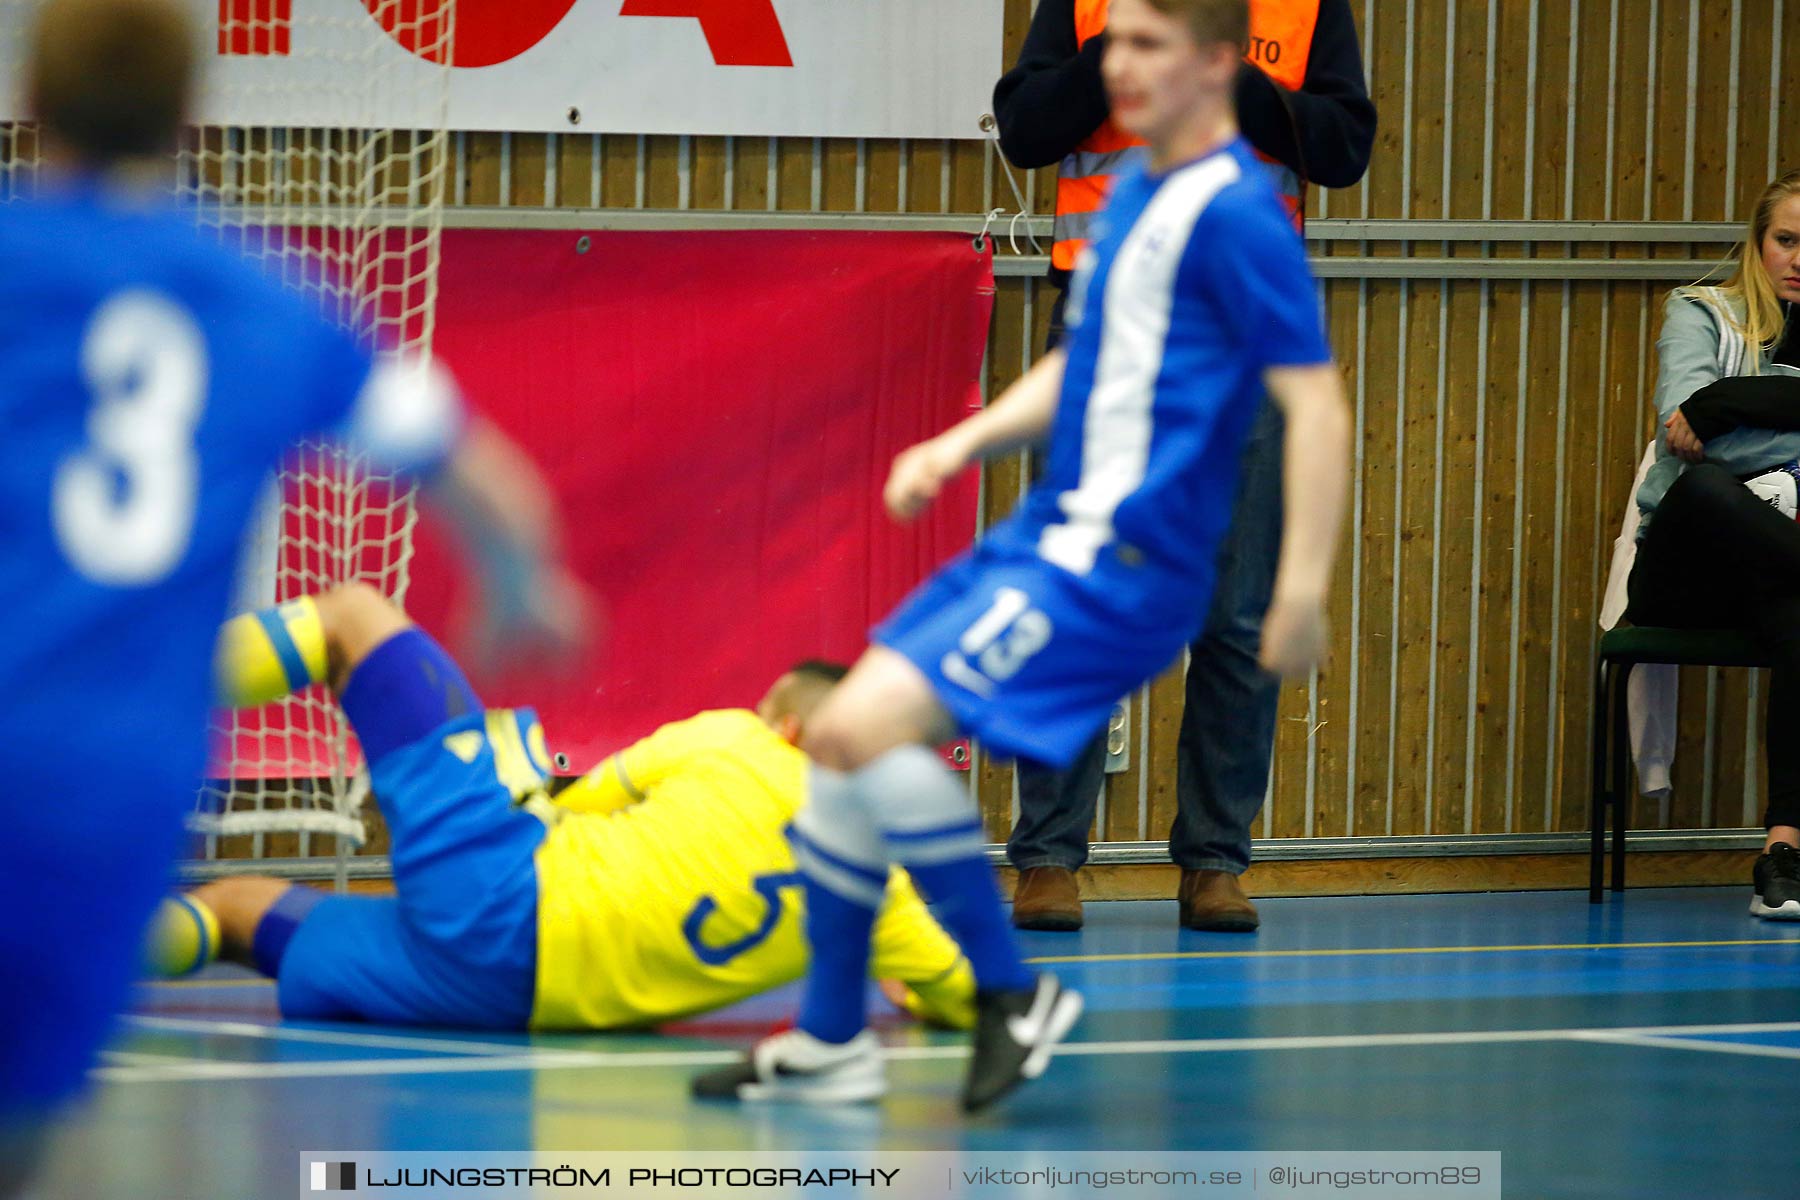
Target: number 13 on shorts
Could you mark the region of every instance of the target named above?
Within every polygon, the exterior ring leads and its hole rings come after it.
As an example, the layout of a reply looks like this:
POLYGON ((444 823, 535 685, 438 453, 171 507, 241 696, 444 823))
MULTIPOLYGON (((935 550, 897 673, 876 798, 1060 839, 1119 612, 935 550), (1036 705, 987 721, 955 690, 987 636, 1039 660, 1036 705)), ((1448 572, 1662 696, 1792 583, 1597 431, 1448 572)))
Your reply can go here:
POLYGON ((1032 605, 1030 596, 1020 588, 1002 587, 996 591, 994 604, 961 635, 957 648, 945 654, 940 666, 946 679, 982 697, 991 698, 999 685, 1013 676, 1050 641, 1055 629, 1047 614, 1032 605))

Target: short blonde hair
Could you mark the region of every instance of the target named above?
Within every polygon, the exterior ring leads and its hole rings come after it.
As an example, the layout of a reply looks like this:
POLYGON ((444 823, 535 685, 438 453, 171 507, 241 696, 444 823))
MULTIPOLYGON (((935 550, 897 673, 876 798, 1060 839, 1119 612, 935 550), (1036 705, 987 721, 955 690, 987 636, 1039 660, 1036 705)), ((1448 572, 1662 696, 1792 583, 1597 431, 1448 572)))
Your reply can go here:
POLYGON ((1151 7, 1164 15, 1184 20, 1188 25, 1196 41, 1202 45, 1224 42, 1234 45, 1241 51, 1249 44, 1249 0, 1145 0, 1151 7))

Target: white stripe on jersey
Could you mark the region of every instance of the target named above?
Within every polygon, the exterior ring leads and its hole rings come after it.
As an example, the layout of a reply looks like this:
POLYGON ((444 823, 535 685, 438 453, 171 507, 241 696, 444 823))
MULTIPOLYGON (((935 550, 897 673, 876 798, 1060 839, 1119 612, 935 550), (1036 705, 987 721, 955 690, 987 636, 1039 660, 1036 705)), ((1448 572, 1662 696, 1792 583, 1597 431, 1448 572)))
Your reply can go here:
POLYGON ((1081 475, 1077 486, 1057 497, 1067 521, 1047 526, 1039 536, 1039 556, 1080 576, 1092 571, 1099 550, 1115 538, 1113 519, 1119 505, 1144 482, 1153 434, 1153 405, 1174 303, 1176 274, 1198 218, 1218 192, 1241 176, 1234 157, 1221 152, 1174 173, 1162 184, 1118 249, 1101 298, 1101 339, 1084 421, 1081 475))

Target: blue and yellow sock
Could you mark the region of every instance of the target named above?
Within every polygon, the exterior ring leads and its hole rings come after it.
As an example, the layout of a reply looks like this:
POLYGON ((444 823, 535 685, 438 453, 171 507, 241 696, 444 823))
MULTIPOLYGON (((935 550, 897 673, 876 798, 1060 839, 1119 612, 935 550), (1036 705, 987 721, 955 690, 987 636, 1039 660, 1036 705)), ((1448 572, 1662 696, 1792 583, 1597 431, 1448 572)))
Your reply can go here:
POLYGON ((219 703, 232 707, 254 707, 274 701, 325 679, 328 667, 326 639, 315 599, 305 597, 279 606, 236 616, 222 626, 215 653, 215 685, 219 703))
POLYGON ((152 920, 145 952, 146 973, 159 978, 176 978, 196 972, 217 958, 220 944, 220 928, 216 914, 203 902, 189 895, 177 895, 163 900, 152 920))

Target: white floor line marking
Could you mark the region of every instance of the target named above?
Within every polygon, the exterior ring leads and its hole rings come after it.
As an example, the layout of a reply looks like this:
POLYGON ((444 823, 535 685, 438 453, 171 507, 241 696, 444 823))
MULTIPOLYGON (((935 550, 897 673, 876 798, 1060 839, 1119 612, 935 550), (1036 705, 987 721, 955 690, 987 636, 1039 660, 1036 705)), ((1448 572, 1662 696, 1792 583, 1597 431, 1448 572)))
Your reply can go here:
POLYGON ((401 1075, 444 1074, 584 1068, 588 1069, 709 1066, 738 1061, 741 1051, 722 1051, 633 1054, 614 1054, 577 1052, 412 1059, 379 1059, 302 1062, 222 1063, 203 1062, 108 1066, 91 1071, 92 1078, 108 1083, 153 1083, 401 1075))
MULTIPOLYGON (((1382 1034, 1070 1043, 1057 1047, 1057 1056, 1121 1056, 1497 1044, 1566 1041, 1642 1044, 1647 1048, 1714 1049, 1729 1053, 1765 1053, 1771 1057, 1800 1057, 1800 1051, 1789 1053, 1780 1048, 1724 1049, 1714 1044, 1684 1042, 1670 1035, 1797 1032, 1800 1022, 1756 1024, 1399 1033, 1382 1034)), ((741 1050, 656 1051, 644 1052, 547 1051, 424 1059, 383 1059, 306 1062, 246 1062, 108 1066, 93 1073, 104 1082, 127 1083, 513 1071, 711 1066, 738 1060, 741 1050)), ((968 1056, 964 1045, 888 1047, 883 1054, 893 1061, 953 1060, 968 1056)))
POLYGON ((532 1049, 529 1045, 494 1043, 401 1035, 387 1035, 301 1029, 283 1025, 238 1021, 225 1021, 133 1015, 125 1019, 131 1025, 148 1031, 186 1033, 380 1049, 414 1050, 425 1053, 517 1055, 532 1049))
POLYGON ((106 1050, 101 1053, 101 1059, 108 1064, 120 1066, 202 1066, 219 1065, 219 1060, 198 1059, 188 1056, 168 1055, 128 1051, 106 1050))
POLYGON ((1693 1051, 1794 1060, 1800 1060, 1800 1047, 1767 1046, 1754 1044, 1704 1041, 1678 1037, 1646 1036, 1619 1034, 1596 1033, 1583 1036, 1577 1040, 1598 1044, 1614 1044, 1638 1047, 1693 1051))
POLYGON ((1746 1033, 1779 1033, 1800 1032, 1800 1022, 1783 1022, 1779 1023, 1757 1023, 1723 1024, 1700 1026, 1672 1026, 1624 1028, 1615 1030, 1600 1029, 1594 1032, 1636 1036, 1695 1035, 1720 1035, 1746 1033))

